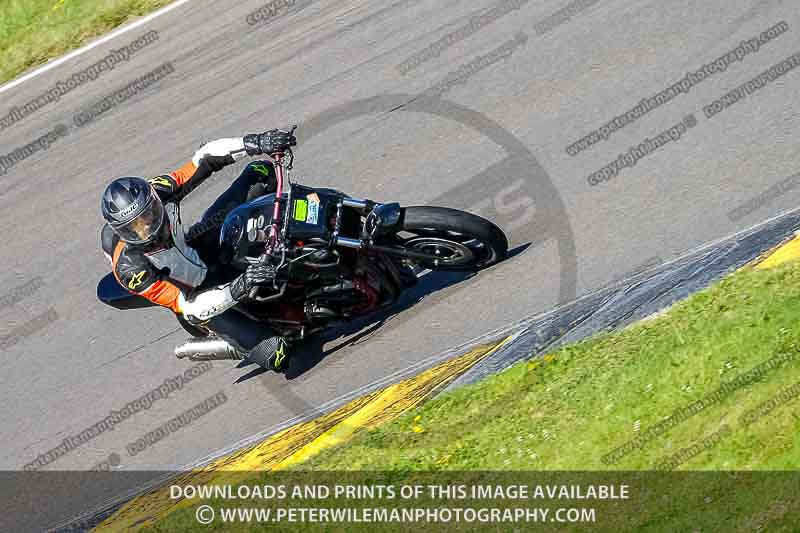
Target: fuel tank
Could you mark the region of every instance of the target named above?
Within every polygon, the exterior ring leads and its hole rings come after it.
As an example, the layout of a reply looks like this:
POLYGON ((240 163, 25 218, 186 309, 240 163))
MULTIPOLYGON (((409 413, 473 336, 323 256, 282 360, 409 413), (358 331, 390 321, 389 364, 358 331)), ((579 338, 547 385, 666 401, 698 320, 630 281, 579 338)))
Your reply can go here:
MULTIPOLYGON (((332 189, 317 189, 292 183, 289 193, 281 196, 278 226, 286 229, 286 238, 292 242, 331 241, 332 229, 336 224, 336 214, 339 201, 344 195, 332 189)), ((220 262, 243 271, 248 265, 247 257, 256 258, 263 253, 272 221, 274 194, 268 194, 241 205, 229 213, 222 225, 220 236, 220 262)))

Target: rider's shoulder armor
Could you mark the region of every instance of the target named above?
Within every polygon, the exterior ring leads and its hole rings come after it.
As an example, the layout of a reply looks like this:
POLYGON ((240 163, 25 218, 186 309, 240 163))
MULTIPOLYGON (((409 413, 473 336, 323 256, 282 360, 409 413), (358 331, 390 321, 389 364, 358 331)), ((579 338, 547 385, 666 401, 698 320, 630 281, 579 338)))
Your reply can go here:
POLYGON ((136 293, 142 293, 160 279, 159 273, 147 258, 142 248, 137 246, 133 246, 123 242, 119 242, 114 252, 113 263, 113 272, 119 283, 127 289, 136 293))
POLYGON ((146 179, 154 188, 162 201, 172 200, 177 191, 180 189, 180 186, 173 176, 166 174, 146 179))

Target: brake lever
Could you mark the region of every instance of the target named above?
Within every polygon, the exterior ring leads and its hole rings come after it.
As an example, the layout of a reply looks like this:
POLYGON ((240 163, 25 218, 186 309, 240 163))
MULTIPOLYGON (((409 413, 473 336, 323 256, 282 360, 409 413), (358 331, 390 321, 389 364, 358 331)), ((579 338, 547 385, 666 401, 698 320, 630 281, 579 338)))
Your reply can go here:
POLYGON ((293 163, 294 157, 292 149, 288 146, 286 149, 278 152, 274 152, 268 155, 277 163, 285 166, 287 170, 291 170, 293 167, 293 163), (283 161, 288 157, 288 163, 283 161))
MULTIPOLYGON (((289 160, 286 166, 287 170, 292 170, 294 157, 293 152, 291 147, 287 147, 285 152, 288 156, 289 160)), ((294 133, 297 129, 299 125, 295 124, 288 127, 287 131, 290 135, 294 136, 294 133)))
POLYGON ((288 170, 292 170, 293 168, 293 163, 294 157, 292 149, 289 147, 288 149, 287 147, 285 154, 288 153, 288 162, 286 165, 286 169, 288 170))

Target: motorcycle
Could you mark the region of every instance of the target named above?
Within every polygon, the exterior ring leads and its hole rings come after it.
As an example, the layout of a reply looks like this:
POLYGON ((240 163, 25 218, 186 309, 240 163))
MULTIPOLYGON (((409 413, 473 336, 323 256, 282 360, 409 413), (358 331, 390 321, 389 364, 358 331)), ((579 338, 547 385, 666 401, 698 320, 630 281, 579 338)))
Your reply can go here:
MULTIPOLYGON (((389 307, 397 301, 401 293, 415 284, 419 270, 444 271, 478 271, 502 260, 507 256, 508 242, 504 232, 490 221, 468 212, 444 207, 422 206, 403 207, 398 203, 382 203, 354 197, 334 189, 309 187, 291 181, 289 174, 293 167, 294 155, 290 148, 283 152, 270 154, 275 166, 277 186, 275 193, 259 196, 228 212, 220 229, 219 261, 233 279, 253 263, 269 263, 276 266, 273 284, 254 288, 247 299, 237 305, 238 310, 266 325, 290 342, 296 341, 345 321, 389 307)), ((232 354, 219 350, 220 343, 208 331, 195 327, 178 317, 183 327, 195 337, 206 338, 208 342, 194 342, 176 350, 177 357, 193 360, 234 359, 232 354)), ((142 297, 128 292, 110 272, 98 285, 98 299, 120 310, 154 305, 142 297)))

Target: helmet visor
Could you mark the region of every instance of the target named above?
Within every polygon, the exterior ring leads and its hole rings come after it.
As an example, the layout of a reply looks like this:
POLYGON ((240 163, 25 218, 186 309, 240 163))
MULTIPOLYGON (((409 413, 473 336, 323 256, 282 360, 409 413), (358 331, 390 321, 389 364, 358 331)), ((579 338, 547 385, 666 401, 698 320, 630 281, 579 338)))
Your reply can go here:
POLYGON ((156 197, 151 197, 143 211, 135 218, 124 224, 112 226, 122 240, 134 244, 140 244, 149 242, 155 237, 163 224, 164 216, 164 209, 160 200, 156 197))

